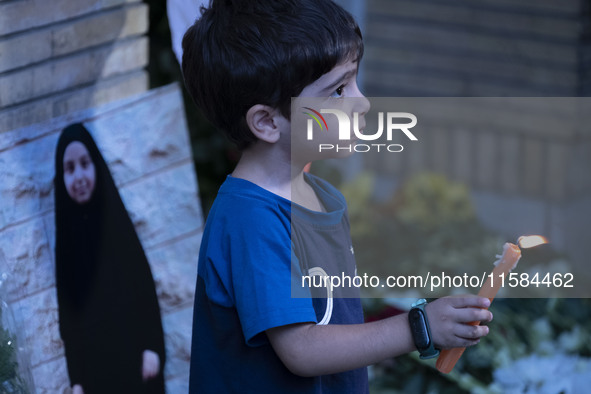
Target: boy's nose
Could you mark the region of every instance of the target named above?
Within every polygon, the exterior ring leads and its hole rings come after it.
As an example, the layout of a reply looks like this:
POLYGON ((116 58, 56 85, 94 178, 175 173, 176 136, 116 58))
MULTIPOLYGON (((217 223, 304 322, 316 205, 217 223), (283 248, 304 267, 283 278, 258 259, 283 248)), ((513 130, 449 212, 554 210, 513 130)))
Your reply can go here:
POLYGON ((362 94, 361 94, 356 98, 355 99, 355 112, 357 112, 361 115, 365 115, 370 110, 371 106, 371 104, 369 100, 362 94))
POLYGON ((357 83, 355 83, 355 89, 352 93, 351 97, 355 97, 355 112, 357 112, 361 114, 361 115, 365 115, 369 111, 371 106, 370 102, 359 89, 357 83))
POLYGON ((371 107, 371 103, 370 102, 365 96, 361 95, 358 100, 359 100, 359 104, 358 104, 360 108, 357 112, 358 112, 363 115, 364 115, 369 111, 371 107))

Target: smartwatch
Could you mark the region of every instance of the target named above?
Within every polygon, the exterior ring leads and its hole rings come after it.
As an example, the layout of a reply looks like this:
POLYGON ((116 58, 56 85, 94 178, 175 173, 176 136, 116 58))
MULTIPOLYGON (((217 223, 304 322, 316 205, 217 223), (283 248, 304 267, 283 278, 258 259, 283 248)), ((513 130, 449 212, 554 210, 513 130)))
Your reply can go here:
POLYGON ((420 299, 412 304, 411 310, 409 311, 408 316, 410 328, 415 345, 420 354, 420 359, 428 359, 436 357, 439 355, 439 350, 435 348, 431 336, 428 320, 424 308, 427 303, 426 299, 420 299))

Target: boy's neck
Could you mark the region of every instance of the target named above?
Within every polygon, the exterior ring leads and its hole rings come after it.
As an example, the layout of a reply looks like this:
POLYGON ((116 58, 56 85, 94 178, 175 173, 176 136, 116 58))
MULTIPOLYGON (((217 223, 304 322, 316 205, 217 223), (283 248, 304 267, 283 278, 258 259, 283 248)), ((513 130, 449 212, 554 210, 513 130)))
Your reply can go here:
POLYGON ((304 180, 304 170, 305 164, 301 165, 292 164, 289 155, 265 144, 254 144, 256 145, 244 151, 237 165, 232 174, 233 177, 244 179, 249 181, 264 189, 300 205, 308 209, 315 211, 325 211, 312 187, 304 180))

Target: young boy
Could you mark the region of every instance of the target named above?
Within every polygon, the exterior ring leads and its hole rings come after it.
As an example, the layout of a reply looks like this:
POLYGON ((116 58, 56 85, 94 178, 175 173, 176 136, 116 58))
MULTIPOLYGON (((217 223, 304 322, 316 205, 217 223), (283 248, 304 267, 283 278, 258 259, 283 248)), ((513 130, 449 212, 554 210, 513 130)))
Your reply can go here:
MULTIPOLYGON (((370 105, 359 91, 356 82, 357 69, 363 53, 363 44, 358 26, 349 14, 330 0, 214 0, 183 38, 183 72, 186 85, 196 104, 243 152, 237 167, 221 187, 208 217, 200 251, 194 317, 190 387, 190 393, 290 393, 362 393, 368 391, 366 366, 416 349, 407 314, 364 324, 360 300, 353 298, 312 299, 292 297, 292 264, 304 275, 327 271, 320 268, 334 260, 352 272, 355 268, 344 199, 341 194, 326 182, 303 171, 306 164, 322 157, 301 138, 291 135, 291 97, 354 97, 350 110, 365 114, 370 105)), ((425 307, 432 343, 441 348, 475 345, 488 331, 488 327, 466 325, 471 321, 490 321, 489 301, 478 297, 455 297, 436 300, 425 307)))

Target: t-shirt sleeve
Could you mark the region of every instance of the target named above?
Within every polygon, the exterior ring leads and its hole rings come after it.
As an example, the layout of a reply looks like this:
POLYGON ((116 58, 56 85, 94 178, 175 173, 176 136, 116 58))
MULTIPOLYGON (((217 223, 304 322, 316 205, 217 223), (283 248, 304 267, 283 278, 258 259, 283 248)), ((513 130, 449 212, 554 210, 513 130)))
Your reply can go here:
POLYGON ((257 346, 267 342, 266 336, 259 334, 271 328, 302 322, 317 322, 311 298, 301 297, 292 297, 292 281, 298 280, 299 264, 293 255, 291 244, 289 217, 285 217, 280 211, 264 206, 250 207, 248 214, 244 212, 235 215, 232 219, 233 231, 229 232, 223 246, 228 256, 230 273, 224 278, 231 283, 225 283, 238 314, 246 343, 251 346, 257 346), (295 276, 292 271, 292 263, 294 267, 295 276))

